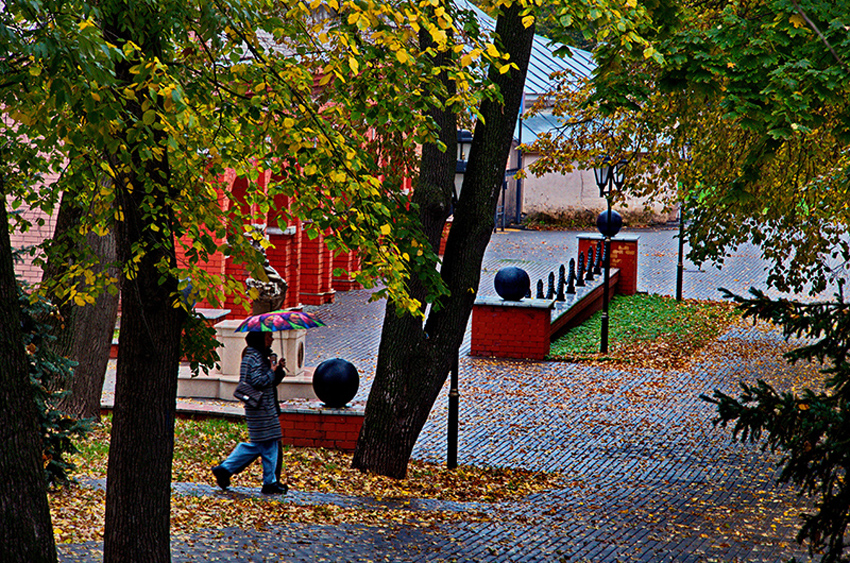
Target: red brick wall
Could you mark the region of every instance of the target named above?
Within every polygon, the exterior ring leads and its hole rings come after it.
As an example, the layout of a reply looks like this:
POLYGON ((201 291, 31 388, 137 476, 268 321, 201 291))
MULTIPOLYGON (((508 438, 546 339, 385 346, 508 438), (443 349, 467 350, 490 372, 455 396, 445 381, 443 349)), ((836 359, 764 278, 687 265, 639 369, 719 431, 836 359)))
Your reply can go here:
POLYGON ((625 295, 634 295, 637 291, 638 248, 638 241, 634 240, 618 241, 612 240, 611 249, 611 266, 620 269, 620 276, 618 293, 625 295))
POLYGON ((362 412, 352 412, 344 414, 334 414, 330 412, 304 409, 305 410, 288 410, 281 413, 280 420, 283 437, 282 443, 298 447, 321 447, 346 451, 353 451, 365 417, 362 412))
POLYGON ((302 230, 301 243, 302 250, 300 268, 300 299, 302 303, 309 305, 320 305, 333 302, 335 293, 331 290, 331 276, 333 265, 331 254, 324 241, 324 236, 321 232, 316 238, 312 239, 308 236, 306 230, 302 230))
MULTIPOLYGON (((259 224, 265 223, 271 228, 295 227, 295 233, 291 235, 268 233, 273 247, 266 252, 270 262, 287 281, 288 290, 284 308, 296 307, 302 304, 321 304, 333 302, 335 292, 362 288, 347 276, 333 276, 333 269, 339 266, 350 271, 359 269, 360 262, 355 250, 336 259, 324 243, 324 237, 311 241, 304 234, 301 221, 290 216, 291 197, 279 195, 275 197, 274 211, 264 216, 256 206, 249 207, 245 202, 245 194, 251 190, 264 191, 271 175, 267 172, 260 175, 255 185, 231 171, 223 176, 218 187, 220 194, 230 191, 235 202, 221 195, 220 202, 224 210, 235 205, 259 224)), ((55 219, 35 210, 23 209, 23 215, 33 222, 33 226, 27 233, 13 232, 12 237, 13 247, 35 245, 52 236, 55 219), (44 227, 39 227, 35 221, 40 218, 46 221, 44 227)), ((247 276, 242 265, 237 265, 220 254, 215 254, 201 267, 215 275, 231 275, 243 284, 247 276)), ((25 261, 14 266, 17 274, 31 282, 41 281, 41 270, 33 265, 28 257, 25 261)), ((237 304, 235 296, 229 296, 221 306, 232 310, 228 318, 243 318, 250 313, 250 304, 237 304)), ((186 263, 186 254, 178 242, 177 254, 178 266, 186 263)), ((198 302, 197 307, 213 307, 209 302, 198 302)), ((185 238, 182 245, 191 246, 191 240, 185 238)), ((246 295, 243 291, 238 297, 245 302, 246 295)))
MULTIPOLYGON (((621 239, 613 238, 611 242, 611 267, 620 269, 618 292, 623 295, 634 295, 637 291, 638 253, 638 238, 621 239)), ((583 253, 587 259, 589 247, 593 246, 595 253, 597 246, 597 242, 602 239, 597 235, 578 236, 578 252, 583 253)))
MULTIPOLYGON (((51 217, 40 210, 31 208, 27 204, 23 204, 17 209, 22 219, 30 222, 32 226, 24 233, 17 229, 10 233, 11 247, 17 249, 39 245, 46 239, 52 238, 55 225, 55 216, 51 217), (43 221, 44 225, 39 225, 39 221, 43 221)), ((22 261, 14 263, 14 269, 16 274, 29 283, 33 284, 41 281, 42 273, 41 268, 33 264, 33 257, 28 254, 22 256, 22 261)), ((48 184, 55 181, 57 176, 51 175, 47 177, 48 184)), ((14 224, 16 220, 10 216, 10 224, 14 224)), ((11 206, 11 197, 7 203, 11 206)), ((38 186, 32 187, 37 190, 38 186)))
POLYGON ((440 242, 438 253, 439 256, 443 256, 445 252, 446 243, 452 224, 452 220, 448 220, 444 225, 441 237, 440 242))
POLYGON ((472 313, 471 356, 489 356, 509 358, 522 358, 540 360, 545 359, 549 352, 550 309, 546 308, 480 305, 475 304, 472 313))
MULTIPOLYGON (((353 251, 348 251, 333 257, 333 269, 341 268, 349 273, 360 269, 360 260, 358 255, 353 251)), ((345 291, 362 289, 362 285, 357 282, 349 275, 339 275, 333 274, 332 281, 332 288, 336 291, 345 291)))

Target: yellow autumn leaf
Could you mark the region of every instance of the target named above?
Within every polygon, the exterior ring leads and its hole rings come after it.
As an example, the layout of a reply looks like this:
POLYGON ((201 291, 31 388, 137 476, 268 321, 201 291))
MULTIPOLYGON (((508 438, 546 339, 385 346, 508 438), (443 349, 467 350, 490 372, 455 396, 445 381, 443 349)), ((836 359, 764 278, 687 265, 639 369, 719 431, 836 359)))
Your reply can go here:
POLYGON ((793 14, 789 19, 790 23, 796 28, 804 27, 806 24, 804 18, 798 14, 793 14))
POLYGON ((409 58, 409 57, 406 51, 402 49, 401 49, 397 51, 396 52, 396 57, 398 61, 402 64, 406 64, 408 62, 409 58))
POLYGON ((487 54, 490 56, 495 58, 499 56, 499 53, 497 49, 493 43, 487 45, 486 50, 487 48, 487 54))
POLYGON ((523 16, 522 23, 525 28, 529 28, 533 24, 535 20, 534 16, 530 15, 528 15, 524 17, 523 16))
POLYGON ((391 226, 388 224, 384 224, 386 225, 381 226, 380 230, 381 234, 385 236, 389 235, 391 231, 391 226))

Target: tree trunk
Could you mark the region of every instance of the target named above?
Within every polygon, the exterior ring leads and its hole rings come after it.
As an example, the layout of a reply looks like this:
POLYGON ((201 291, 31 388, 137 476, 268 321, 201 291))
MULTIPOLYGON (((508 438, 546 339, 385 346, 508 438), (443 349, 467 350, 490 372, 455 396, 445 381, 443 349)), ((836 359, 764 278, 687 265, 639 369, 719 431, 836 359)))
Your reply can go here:
MULTIPOLYGON (((59 299, 53 299, 58 303, 64 326, 56 332, 59 336, 54 347, 57 353, 77 362, 73 377, 66 381, 59 382, 60 387, 70 392, 57 404, 60 410, 80 418, 98 417, 100 413, 101 396, 117 316, 119 296, 105 291, 97 296, 94 304, 80 306, 70 301, 59 303, 59 299)), ((82 244, 73 241, 74 234, 81 223, 82 213, 76 204, 74 195, 70 192, 64 192, 54 233, 54 240, 95 256, 97 260, 93 273, 99 274, 106 269, 111 277, 118 278, 120 273, 114 265, 116 261, 115 232, 114 228, 102 237, 90 232, 82 244)), ((59 277, 69 265, 65 260, 51 256, 43 274, 43 281, 59 277)))
POLYGON ((0 325, 0 419, 0 559, 5 563, 30 563, 55 562, 57 558, 47 497, 47 486, 43 469, 42 449, 37 418, 37 410, 29 380, 29 366, 21 335, 21 316, 11 251, 5 196, 0 211, 0 315, 4 321, 0 325))
MULTIPOLYGON (((131 129, 121 132, 132 168, 126 175, 115 178, 116 200, 121 219, 116 226, 118 259, 123 266, 122 297, 122 322, 116 379, 115 402, 107 476, 104 548, 104 563, 132 562, 165 563, 170 562, 170 501, 180 335, 186 314, 182 308, 173 306, 177 295, 177 279, 164 268, 176 268, 174 236, 175 221, 170 203, 175 197, 167 151, 144 159, 145 149, 131 129)), ((104 33, 120 47, 131 40, 148 59, 166 59, 163 50, 164 41, 157 28, 162 19, 152 4, 115 3, 112 11, 104 11, 104 33), (132 13, 150 25, 126 26, 125 19, 132 13)), ((148 90, 142 88, 125 108, 135 123, 143 123, 142 101, 148 90)), ((123 82, 129 86, 134 78, 130 68, 140 61, 127 60, 116 65, 117 87, 123 82)), ((150 134, 159 147, 165 146, 164 132, 154 129, 150 134)), ((114 170, 120 169, 119 162, 111 162, 114 170)))
MULTIPOLYGON (((410 455, 459 350, 478 288, 483 255, 493 230, 497 199, 503 179, 521 99, 533 38, 533 26, 527 29, 521 24, 520 7, 516 2, 498 18, 496 32, 510 58, 521 69, 502 74, 491 68, 490 79, 499 86, 504 102, 485 101, 480 108, 485 121, 476 125, 461 197, 456 207, 440 274, 452 294, 442 300, 440 310, 432 310, 425 324, 411 315, 397 316, 394 303, 389 303, 384 323, 375 376, 366 408, 366 418, 354 453, 353 467, 396 478, 405 477, 410 455)), ((442 223, 435 222, 439 210, 438 199, 454 177, 456 136, 454 120, 444 116, 440 121, 442 137, 450 149, 441 154, 433 147, 423 147, 419 184, 414 193, 425 232, 433 244, 438 244, 442 223)))

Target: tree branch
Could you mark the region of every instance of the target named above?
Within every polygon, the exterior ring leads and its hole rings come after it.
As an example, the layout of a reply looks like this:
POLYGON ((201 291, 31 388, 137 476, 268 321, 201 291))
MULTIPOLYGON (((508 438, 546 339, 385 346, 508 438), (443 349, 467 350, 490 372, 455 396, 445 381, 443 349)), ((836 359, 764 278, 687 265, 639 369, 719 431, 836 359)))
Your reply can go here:
POLYGON ((797 0, 791 0, 791 2, 800 15, 817 34, 839 64, 850 70, 850 66, 841 59, 827 39, 812 20, 808 16, 802 9, 797 2, 797 0))

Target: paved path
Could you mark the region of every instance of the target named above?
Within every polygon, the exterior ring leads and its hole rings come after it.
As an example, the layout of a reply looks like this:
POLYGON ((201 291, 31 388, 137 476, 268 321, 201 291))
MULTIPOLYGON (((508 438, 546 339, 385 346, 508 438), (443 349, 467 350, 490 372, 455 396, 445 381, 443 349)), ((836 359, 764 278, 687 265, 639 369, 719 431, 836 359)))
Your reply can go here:
MULTIPOLYGON (((512 503, 486 505, 424 501, 413 506, 421 510, 457 511, 457 521, 429 529, 400 526, 274 524, 266 531, 214 530, 173 541, 174 561, 238 560, 243 561, 538 561, 600 562, 781 561, 801 553, 793 540, 800 502, 792 492, 774 485, 774 461, 754 447, 732 444, 728 433, 711 426, 712 409, 697 397, 715 388, 733 391, 739 378, 763 377, 782 387, 798 386, 808 373, 791 369, 777 357, 784 344, 775 332, 743 327, 727 334, 687 371, 663 372, 650 370, 618 371, 554 362, 508 361, 468 357, 468 334, 460 360, 461 397, 459 463, 560 471, 566 476, 565 487, 512 503), (468 522, 462 515, 468 510, 483 510, 492 517, 488 522, 468 522)), ((334 304, 316 308, 329 326, 308 333, 308 366, 335 355, 353 361, 361 372, 362 384, 355 401, 365 401, 370 387, 384 304, 368 302, 367 290, 338 294, 334 304)), ((492 293, 492 278, 499 268, 521 262, 536 282, 576 253, 575 233, 514 231, 496 233, 486 255, 480 294, 492 293)), ((722 271, 686 265, 684 297, 718 299, 720 285, 741 293, 764 282, 763 266, 752 248, 742 248, 727 259, 722 271)), ((675 230, 631 231, 640 235, 639 291, 673 295, 677 257, 675 230)), ((442 393, 414 450, 414 458, 444 462, 447 395, 442 393)), ((299 504, 324 503, 394 510, 392 506, 365 498, 291 491, 284 501, 299 504)), ((98 558, 98 545, 62 546, 62 561, 86 561, 98 558)), ((184 494, 215 494, 213 486, 176 485, 184 494)))

